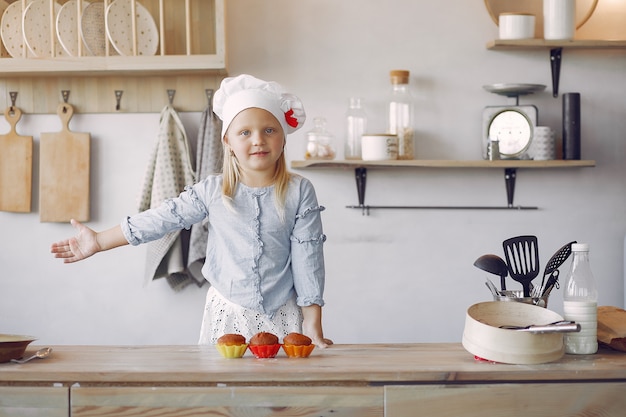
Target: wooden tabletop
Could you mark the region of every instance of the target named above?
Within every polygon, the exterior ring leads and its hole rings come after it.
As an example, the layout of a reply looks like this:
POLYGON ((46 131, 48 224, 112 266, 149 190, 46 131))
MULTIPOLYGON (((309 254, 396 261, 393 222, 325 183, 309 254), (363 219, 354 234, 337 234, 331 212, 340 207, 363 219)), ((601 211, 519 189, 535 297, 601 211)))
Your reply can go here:
MULTIPOLYGON (((557 362, 538 365, 510 365, 478 361, 459 344, 429 343, 425 344, 372 344, 334 345, 326 349, 316 348, 308 359, 288 359, 282 351, 274 359, 257 359, 248 351, 241 359, 223 359, 213 346, 54 346, 51 356, 45 359, 37 359, 25 364, 0 363, 0 385, 27 383, 99 384, 212 385, 223 383, 234 384, 319 384, 337 382, 359 385, 387 383, 433 383, 584 380, 589 381, 626 381, 626 353, 603 348, 596 355, 566 355, 557 362)), ((31 346, 27 350, 25 357, 35 352, 41 346, 31 346)))

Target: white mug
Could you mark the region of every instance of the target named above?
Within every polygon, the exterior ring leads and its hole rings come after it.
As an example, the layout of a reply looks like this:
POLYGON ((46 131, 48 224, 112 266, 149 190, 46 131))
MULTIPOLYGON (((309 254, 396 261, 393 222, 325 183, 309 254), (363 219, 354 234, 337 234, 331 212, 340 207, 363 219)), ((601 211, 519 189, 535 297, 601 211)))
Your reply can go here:
POLYGON ((364 134, 361 139, 361 145, 362 159, 371 161, 384 160, 395 160, 398 156, 398 138, 396 135, 388 134, 364 134))
POLYGON ((499 15, 499 39, 529 39, 534 37, 535 29, 535 16, 531 14, 511 13, 503 13, 499 15))
POLYGON ((544 26, 544 38, 548 40, 571 40, 574 36, 576 23, 575 20, 576 12, 575 14, 576 0, 543 0, 544 26))

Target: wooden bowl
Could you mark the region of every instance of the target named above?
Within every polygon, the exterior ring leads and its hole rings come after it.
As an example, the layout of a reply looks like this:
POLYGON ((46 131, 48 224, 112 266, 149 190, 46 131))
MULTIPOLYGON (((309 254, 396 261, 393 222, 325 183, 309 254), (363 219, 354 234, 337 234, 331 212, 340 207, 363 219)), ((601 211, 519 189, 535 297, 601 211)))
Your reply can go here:
POLYGON ((537 364, 555 361, 561 358, 564 354, 563 333, 532 333, 500 328, 504 325, 513 326, 543 325, 563 320, 560 315, 548 309, 525 303, 492 301, 472 305, 467 311, 462 343, 465 349, 477 357, 490 361, 513 364, 537 364))
POLYGON ((22 357, 27 347, 32 341, 36 340, 36 338, 29 336, 14 335, 4 334, 0 334, 0 363, 8 362, 12 359, 18 359, 22 357))

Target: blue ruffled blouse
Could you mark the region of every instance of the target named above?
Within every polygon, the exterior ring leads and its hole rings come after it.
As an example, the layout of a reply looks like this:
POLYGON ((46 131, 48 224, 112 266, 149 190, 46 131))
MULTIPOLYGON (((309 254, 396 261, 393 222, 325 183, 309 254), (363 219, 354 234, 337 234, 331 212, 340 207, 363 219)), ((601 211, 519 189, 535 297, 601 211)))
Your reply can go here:
POLYGON ((295 293, 298 305, 305 306, 313 304, 324 305, 323 296, 325 276, 323 246, 326 237, 323 232, 320 212, 325 208, 318 204, 314 188, 310 181, 296 174, 292 174, 286 197, 284 221, 280 218, 275 202, 274 186, 254 188, 242 184, 238 185, 231 205, 226 205, 222 197, 222 175, 211 176, 188 188, 176 198, 166 200, 161 206, 125 218, 121 223, 124 236, 132 246, 158 239, 168 233, 183 228, 188 229, 195 223, 207 221, 208 233, 206 260, 202 270, 204 277, 225 297, 232 302, 271 316, 295 293))

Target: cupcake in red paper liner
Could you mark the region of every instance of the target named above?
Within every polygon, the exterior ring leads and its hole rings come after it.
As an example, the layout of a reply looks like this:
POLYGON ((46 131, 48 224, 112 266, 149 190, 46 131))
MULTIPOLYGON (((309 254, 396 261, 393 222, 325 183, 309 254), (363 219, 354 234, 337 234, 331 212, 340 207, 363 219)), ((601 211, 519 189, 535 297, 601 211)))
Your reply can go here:
POLYGON ((284 337, 283 342, 283 349, 289 358, 305 358, 309 356, 315 347, 310 338, 302 334, 293 332, 284 337))
POLYGON ((261 332, 254 335, 250 340, 249 344, 249 348, 256 358, 274 358, 277 354, 280 348, 279 340, 277 336, 271 333, 265 332, 261 332))
POLYGON ((237 334, 225 334, 217 340, 216 348, 224 358, 241 358, 244 354, 248 347, 248 345, 244 336, 237 334))

